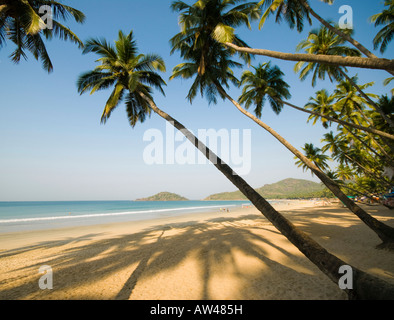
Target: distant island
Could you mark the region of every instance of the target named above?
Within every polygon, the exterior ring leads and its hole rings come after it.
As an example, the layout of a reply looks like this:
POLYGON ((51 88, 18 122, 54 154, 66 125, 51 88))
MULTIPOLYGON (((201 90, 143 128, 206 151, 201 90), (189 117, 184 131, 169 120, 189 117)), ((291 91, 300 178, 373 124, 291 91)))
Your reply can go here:
POLYGON ((145 198, 138 199, 135 201, 188 201, 190 200, 186 198, 174 193, 166 192, 162 192, 155 195, 145 198))
MULTIPOLYGON (((264 186, 255 190, 266 199, 290 199, 309 198, 328 197, 332 197, 331 192, 324 186, 322 184, 307 180, 289 178, 276 183, 264 185, 264 186)), ((204 199, 205 201, 224 200, 247 200, 245 196, 239 191, 235 191, 233 192, 225 192, 211 195, 204 199)))

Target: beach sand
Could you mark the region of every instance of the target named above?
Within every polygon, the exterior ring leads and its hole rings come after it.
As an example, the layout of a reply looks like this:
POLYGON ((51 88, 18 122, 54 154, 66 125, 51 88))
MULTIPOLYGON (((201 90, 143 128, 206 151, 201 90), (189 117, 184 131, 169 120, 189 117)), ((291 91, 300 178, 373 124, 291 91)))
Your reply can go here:
MULTIPOLYGON (((0 234, 0 300, 56 299, 61 300, 105 299, 158 300, 271 300, 346 299, 344 292, 317 268, 284 237, 254 208, 245 208, 234 211, 203 213, 156 220, 53 230, 0 234), (53 290, 43 290, 39 289, 39 268, 44 265, 51 266, 53 274, 53 290)), ((293 201, 276 208, 297 226, 310 235, 330 252, 352 265, 394 284, 394 253, 374 248, 380 243, 377 236, 354 215, 338 203, 328 205, 311 201, 293 201)), ((393 212, 381 206, 366 206, 367 211, 381 221, 394 227, 393 212)))

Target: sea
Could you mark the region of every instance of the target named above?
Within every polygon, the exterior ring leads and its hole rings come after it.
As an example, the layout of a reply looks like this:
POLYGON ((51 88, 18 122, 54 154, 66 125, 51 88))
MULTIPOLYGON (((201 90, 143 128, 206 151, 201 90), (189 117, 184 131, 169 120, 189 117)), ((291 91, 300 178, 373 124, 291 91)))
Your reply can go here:
POLYGON ((0 233, 53 229, 71 227, 134 221, 138 221, 177 216, 200 212, 227 210, 231 210, 242 207, 244 205, 251 205, 246 201, 145 201, 58 201, 54 202, 0 202, 0 233))

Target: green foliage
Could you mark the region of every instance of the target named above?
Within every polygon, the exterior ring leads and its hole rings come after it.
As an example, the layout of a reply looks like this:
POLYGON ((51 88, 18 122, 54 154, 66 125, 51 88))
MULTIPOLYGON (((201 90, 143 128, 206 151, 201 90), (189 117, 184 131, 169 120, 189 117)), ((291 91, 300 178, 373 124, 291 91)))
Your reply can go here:
POLYGON ((162 192, 155 195, 145 198, 138 199, 135 201, 188 201, 188 199, 177 194, 168 192, 162 192))
MULTIPOLYGON (((322 185, 318 183, 306 180, 298 179, 293 179, 289 178, 273 184, 269 184, 255 190, 266 199, 302 199, 324 197, 332 197, 332 193, 322 185)), ((227 192, 211 195, 203 200, 246 200, 246 198, 239 190, 234 192, 227 192)))
POLYGON ((82 41, 67 27, 58 22, 59 19, 65 21, 71 17, 78 23, 83 23, 85 20, 85 15, 80 11, 64 4, 58 2, 42 0, 13 0, 3 5, 0 14, 0 49, 5 43, 8 40, 15 44, 16 48, 10 55, 11 60, 15 63, 19 63, 22 58, 27 59, 26 51, 30 52, 36 60, 41 60, 44 69, 51 73, 53 66, 45 46, 43 39, 51 39, 55 36, 62 40, 68 40, 78 45, 79 49, 83 47, 82 41), (44 28, 44 24, 39 13, 39 8, 44 5, 50 5, 52 10, 52 28, 44 28))
POLYGON ((133 36, 133 31, 126 35, 120 30, 114 47, 104 39, 90 39, 85 42, 84 54, 92 52, 97 54, 100 58, 96 61, 101 63, 93 70, 81 74, 77 82, 78 92, 82 94, 90 91, 90 95, 97 91, 114 87, 112 92, 106 103, 101 119, 101 123, 106 123, 112 113, 121 102, 124 101, 130 125, 133 127, 139 122, 144 122, 151 113, 151 109, 147 100, 140 95, 143 94, 153 101, 152 92, 152 87, 164 94, 163 86, 166 84, 156 71, 165 71, 165 64, 163 59, 159 56, 155 54, 138 54, 138 48, 133 36))
POLYGON ((259 119, 262 114, 262 109, 267 98, 272 109, 276 114, 280 113, 283 107, 282 100, 290 98, 289 86, 283 79, 284 74, 278 66, 273 66, 269 63, 260 64, 256 67, 253 67, 254 72, 246 71, 242 74, 241 81, 241 85, 243 85, 243 89, 242 94, 239 98, 239 102, 245 105, 246 110, 252 105, 256 106, 254 112, 259 119))
POLYGON ((383 53, 386 51, 388 45, 391 41, 393 37, 394 33, 394 1, 390 0, 385 0, 384 5, 389 7, 379 13, 374 15, 370 18, 371 22, 375 23, 376 27, 380 26, 384 26, 378 33, 374 39, 374 49, 378 49, 380 45, 380 52, 383 53))

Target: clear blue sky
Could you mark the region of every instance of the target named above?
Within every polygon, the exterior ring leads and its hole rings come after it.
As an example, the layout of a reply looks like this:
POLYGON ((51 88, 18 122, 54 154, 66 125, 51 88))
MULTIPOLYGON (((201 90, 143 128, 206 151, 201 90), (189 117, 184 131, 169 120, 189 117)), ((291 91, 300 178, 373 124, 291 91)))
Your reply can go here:
MULTIPOLYGON (((143 160, 143 152, 148 143, 143 141, 143 134, 150 129, 165 131, 165 121, 153 114, 150 120, 132 129, 128 124, 124 106, 120 106, 105 126, 100 124, 100 116, 110 91, 87 95, 79 96, 75 84, 79 74, 95 67, 95 54, 84 55, 71 43, 55 39, 47 43, 47 48, 54 65, 54 72, 48 75, 37 61, 29 55, 29 60, 14 66, 8 57, 13 48, 11 42, 0 50, 0 111, 0 201, 89 200, 131 200, 164 191, 175 192, 192 199, 201 199, 213 193, 236 190, 234 186, 211 165, 146 165, 143 160)), ((209 106, 205 100, 197 99, 191 106, 185 98, 190 85, 189 81, 176 80, 167 82, 166 97, 155 94, 156 104, 195 132, 199 129, 252 129, 252 171, 244 177, 254 188, 290 177, 317 180, 294 165, 293 155, 262 129, 243 116, 228 101, 209 106)), ((178 54, 170 55, 169 39, 179 31, 176 14, 170 11, 170 1, 162 0, 142 1, 128 0, 103 1, 103 0, 64 1, 84 12, 88 18, 83 26, 70 21, 66 23, 83 40, 92 37, 104 37, 111 41, 117 37, 118 30, 129 31, 133 29, 141 53, 159 53, 166 61, 167 73, 163 76, 167 81, 174 66, 182 62, 178 54)), ((320 125, 306 124, 307 115, 285 108, 280 116, 275 115, 267 105, 263 113, 263 120, 275 129, 299 149, 308 141, 321 146, 320 140, 325 131, 320 125)), ((338 21, 340 17, 338 10, 341 5, 351 5, 354 11, 355 38, 372 50, 372 40, 377 31, 368 21, 369 16, 382 10, 384 1, 354 0, 338 0, 331 7, 316 0, 310 0, 311 4, 324 18, 338 21)), ((308 26, 303 34, 290 30, 286 24, 277 25, 271 18, 260 32, 255 24, 252 31, 241 29, 238 33, 250 46, 294 53, 299 41, 306 38, 308 26)), ((333 84, 320 82, 313 89, 309 79, 301 83, 293 70, 294 63, 277 60, 273 60, 286 74, 285 79, 291 85, 292 103, 303 106, 314 93, 324 87, 331 90, 333 84)), ((389 88, 383 87, 382 82, 387 76, 386 72, 355 69, 350 69, 350 75, 358 73, 361 82, 376 81, 375 86, 370 91, 378 94, 389 93, 389 88)), ((234 98, 238 98, 239 90, 232 88, 228 91, 234 98)), ((256 57, 253 64, 269 61, 264 57, 256 57)), ((391 44, 384 57, 390 57, 393 48, 391 44)))

